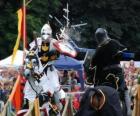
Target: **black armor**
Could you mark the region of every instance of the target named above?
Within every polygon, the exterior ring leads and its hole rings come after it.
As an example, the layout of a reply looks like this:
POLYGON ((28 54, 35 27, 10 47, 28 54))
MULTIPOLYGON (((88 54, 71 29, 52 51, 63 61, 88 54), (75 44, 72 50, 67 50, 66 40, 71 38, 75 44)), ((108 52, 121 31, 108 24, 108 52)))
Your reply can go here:
MULTIPOLYGON (((100 28, 96 31, 95 35, 97 40, 99 40, 98 43, 99 44, 97 48, 96 47, 96 51, 92 58, 90 66, 93 68, 95 66, 96 66, 95 71, 94 69, 94 74, 91 75, 93 76, 89 78, 88 77, 87 82, 92 83, 93 83, 94 77, 94 75, 95 73, 95 84, 99 84, 99 85, 103 83, 107 80, 106 77, 108 78, 109 75, 120 78, 119 79, 118 84, 119 84, 118 86, 124 89, 125 86, 124 81, 124 77, 122 68, 120 67, 120 63, 122 52, 121 52, 125 47, 116 40, 112 39, 109 38, 105 29, 100 28)), ((112 78, 111 76, 111 81, 115 81, 112 78)))

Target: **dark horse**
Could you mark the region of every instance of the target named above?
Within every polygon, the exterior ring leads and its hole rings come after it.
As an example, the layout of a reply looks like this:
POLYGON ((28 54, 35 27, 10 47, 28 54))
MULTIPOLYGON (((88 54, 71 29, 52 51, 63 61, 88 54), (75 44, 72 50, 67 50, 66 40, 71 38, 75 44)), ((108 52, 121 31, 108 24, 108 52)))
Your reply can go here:
POLYGON ((118 92, 113 88, 108 86, 95 86, 97 87, 87 89, 81 100, 80 104, 80 108, 78 112, 77 112, 75 116, 86 116, 84 115, 89 116, 123 116, 122 114, 121 107, 120 105, 118 92))

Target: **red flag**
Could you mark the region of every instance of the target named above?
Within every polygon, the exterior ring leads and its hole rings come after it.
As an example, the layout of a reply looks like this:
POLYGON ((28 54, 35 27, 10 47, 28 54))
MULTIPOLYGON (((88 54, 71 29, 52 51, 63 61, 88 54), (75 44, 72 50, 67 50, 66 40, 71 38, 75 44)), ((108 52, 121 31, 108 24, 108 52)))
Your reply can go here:
POLYGON ((25 48, 27 47, 27 43, 26 39, 27 41, 26 37, 27 39, 26 33, 27 35, 26 28, 26 8, 22 7, 23 8, 18 9, 22 11, 22 16, 21 29, 21 33, 20 31, 21 35, 21 39, 23 40, 23 45, 24 43, 23 48, 25 48), (24 12, 24 10, 25 10, 25 11, 24 12))
MULTIPOLYGON (((14 47, 12 59, 12 65, 14 62, 14 58, 15 60, 16 53, 19 47, 21 37, 23 40, 23 50, 25 50, 27 46, 27 41, 26 37, 27 39, 26 32, 26 5, 24 4, 22 8, 21 8, 17 11, 18 15, 18 34, 16 43, 14 47)), ((25 3, 25 0, 24 1, 25 3)))
POLYGON ((16 111, 16 112, 20 110, 21 110, 21 108, 23 100, 23 95, 24 97, 23 93, 24 85, 26 81, 20 74, 19 77, 20 75, 20 79, 16 86, 16 89, 13 95, 13 98, 11 100, 14 107, 16 111))

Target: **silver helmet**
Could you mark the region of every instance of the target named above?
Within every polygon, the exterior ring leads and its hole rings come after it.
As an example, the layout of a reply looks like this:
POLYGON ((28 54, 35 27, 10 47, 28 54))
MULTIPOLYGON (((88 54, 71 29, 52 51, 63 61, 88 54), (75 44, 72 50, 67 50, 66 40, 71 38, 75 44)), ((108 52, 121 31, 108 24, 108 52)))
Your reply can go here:
POLYGON ((45 41, 51 38, 52 34, 52 30, 49 24, 44 24, 41 30, 41 36, 44 41, 45 41))

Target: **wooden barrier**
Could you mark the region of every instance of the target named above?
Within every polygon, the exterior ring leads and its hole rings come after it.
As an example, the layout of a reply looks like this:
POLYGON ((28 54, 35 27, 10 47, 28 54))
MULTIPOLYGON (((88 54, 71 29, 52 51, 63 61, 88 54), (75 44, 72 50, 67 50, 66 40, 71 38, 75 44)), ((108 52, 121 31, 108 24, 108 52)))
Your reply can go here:
POLYGON ((64 109, 62 113, 62 116, 68 116, 66 115, 67 113, 68 106, 69 102, 69 97, 66 98, 66 103, 64 109))
POLYGON ((40 116, 40 112, 39 103, 39 99, 37 97, 34 102, 34 104, 35 116, 40 116))
POLYGON ((62 113, 62 116, 74 116, 74 111, 72 101, 74 95, 78 94, 82 94, 85 92, 70 92, 66 93, 67 98, 66 96, 66 103, 64 109, 62 113))
MULTIPOLYGON (((39 99, 38 98, 34 100, 34 102, 31 102, 29 103, 29 109, 24 113, 24 116, 40 116, 40 107, 39 107, 39 99)), ((24 112, 24 110, 21 110, 20 112, 18 112, 18 114, 20 116, 20 114, 22 114, 24 112), (22 111, 23 111, 23 112, 22 111)))

